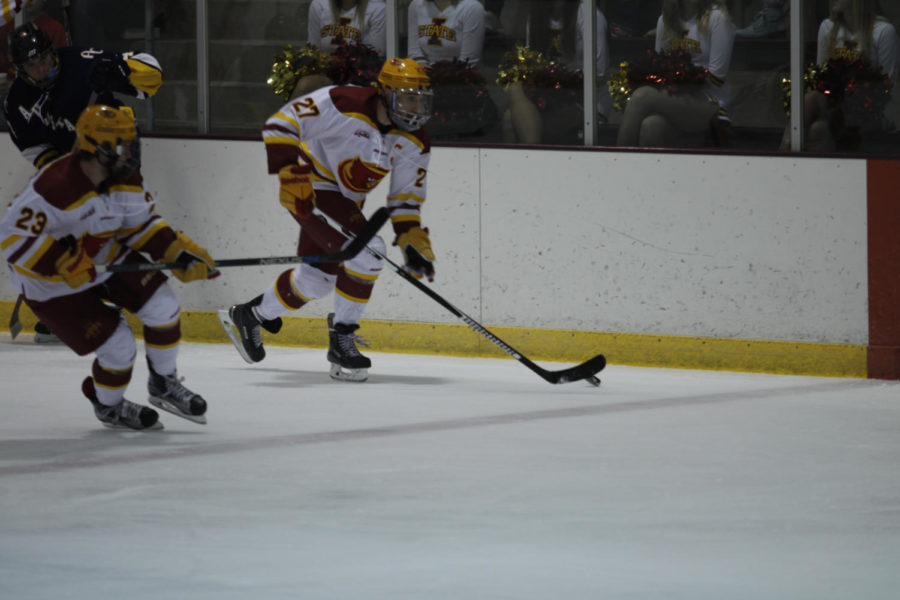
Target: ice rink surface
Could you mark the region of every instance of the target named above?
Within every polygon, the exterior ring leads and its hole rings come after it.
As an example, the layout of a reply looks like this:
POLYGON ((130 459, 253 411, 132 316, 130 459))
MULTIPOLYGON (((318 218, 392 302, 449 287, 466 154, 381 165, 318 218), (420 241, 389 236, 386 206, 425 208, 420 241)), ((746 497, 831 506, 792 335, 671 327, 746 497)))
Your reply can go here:
MULTIPOLYGON (((210 405, 206 427, 161 412, 166 429, 155 433, 104 430, 79 390, 92 362, 63 348, 0 340, 0 599, 180 599, 479 600, 483 599, 894 600, 900 595, 900 386, 894 382, 608 366, 600 389, 581 383, 551 386, 514 360, 449 358, 375 353, 369 383, 340 383, 328 379, 325 351, 271 347, 263 364, 247 366, 230 345, 184 344, 179 365, 186 385, 204 395, 210 405)), ((128 398, 145 403, 147 371, 141 348, 128 398)))

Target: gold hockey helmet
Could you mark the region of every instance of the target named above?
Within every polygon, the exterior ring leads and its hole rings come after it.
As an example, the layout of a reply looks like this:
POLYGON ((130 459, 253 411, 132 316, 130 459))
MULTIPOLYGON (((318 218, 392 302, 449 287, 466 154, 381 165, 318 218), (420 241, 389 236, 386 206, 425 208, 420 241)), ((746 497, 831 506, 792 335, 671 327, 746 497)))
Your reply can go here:
POLYGON ((115 179, 122 180, 140 167, 140 140, 133 112, 130 107, 124 106, 117 108, 105 105, 90 105, 82 112, 76 124, 76 135, 75 150, 97 157, 101 164, 108 168, 115 179))
POLYGON ((425 125, 432 115, 433 94, 430 83, 430 79, 424 68, 416 60, 405 58, 391 58, 384 63, 377 78, 391 121, 401 129, 410 132, 418 129, 425 125))
POLYGON ((131 109, 127 107, 117 108, 104 105, 91 105, 82 112, 76 124, 76 150, 83 151, 90 154, 112 152, 118 154, 117 149, 124 144, 127 144, 138 137, 137 129, 131 109))

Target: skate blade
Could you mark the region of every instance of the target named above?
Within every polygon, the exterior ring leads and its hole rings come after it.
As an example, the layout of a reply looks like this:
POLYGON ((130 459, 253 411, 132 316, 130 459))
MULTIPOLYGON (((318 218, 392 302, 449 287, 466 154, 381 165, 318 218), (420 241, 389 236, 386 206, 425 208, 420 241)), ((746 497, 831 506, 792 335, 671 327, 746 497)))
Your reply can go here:
POLYGON ((228 309, 217 310, 218 317, 227 335, 228 335, 234 346, 243 359, 249 364, 256 364, 245 351, 239 332, 237 328, 230 318, 228 309))
POLYGON ((105 427, 109 429, 123 431, 156 431, 164 429, 162 422, 158 421, 149 427, 138 429, 122 424, 115 424, 101 421, 101 424, 105 427))
POLYGON ((35 333, 34 338, 34 342, 38 344, 61 344, 61 341, 55 334, 35 333))
POLYGON ((330 377, 335 380, 354 382, 362 382, 366 381, 368 377, 368 373, 367 369, 343 369, 340 365, 332 363, 330 370, 330 377))
POLYGON ((184 419, 203 425, 207 424, 207 420, 205 414, 201 415, 194 415, 186 414, 180 411, 173 405, 166 400, 151 396, 149 396, 148 399, 149 403, 158 408, 184 419))

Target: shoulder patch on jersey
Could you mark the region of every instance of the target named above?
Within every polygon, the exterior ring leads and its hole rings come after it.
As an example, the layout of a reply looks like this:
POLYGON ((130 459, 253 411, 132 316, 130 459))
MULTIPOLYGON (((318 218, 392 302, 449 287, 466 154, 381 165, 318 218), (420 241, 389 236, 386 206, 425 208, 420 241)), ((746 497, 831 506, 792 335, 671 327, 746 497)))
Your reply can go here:
POLYGON ((63 210, 68 210, 76 208, 97 193, 93 184, 80 169, 78 156, 72 154, 59 159, 46 167, 39 175, 34 182, 34 189, 39 194, 53 207, 63 210))
POLYGON ((377 119, 378 90, 374 87, 344 86, 335 86, 328 91, 334 105, 340 112, 355 116, 360 115, 375 123, 377 119))

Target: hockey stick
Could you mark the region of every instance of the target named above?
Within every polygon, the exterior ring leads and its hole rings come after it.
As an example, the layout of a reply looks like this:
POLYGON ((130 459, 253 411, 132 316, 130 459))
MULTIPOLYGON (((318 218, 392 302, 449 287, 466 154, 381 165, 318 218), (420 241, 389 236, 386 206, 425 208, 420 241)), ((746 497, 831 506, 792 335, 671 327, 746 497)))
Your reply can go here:
POLYGON ((20 294, 17 299, 12 312, 9 324, 9 328, 12 340, 14 340, 23 328, 23 326, 20 320, 19 313, 21 305, 24 299, 24 295, 20 294))
POLYGON ((566 369, 551 371, 543 368, 533 362, 441 296, 410 274, 401 266, 397 264, 380 252, 366 245, 365 249, 373 255, 384 261, 390 269, 441 305, 475 331, 489 340, 510 356, 526 366, 549 383, 556 384, 585 380, 597 387, 601 381, 595 376, 606 366, 606 358, 601 354, 578 365, 566 369))
MULTIPOLYGON (((282 256, 255 258, 226 259, 216 260, 216 268, 226 267, 312 263, 340 262, 351 259, 364 249, 370 240, 374 237, 389 218, 389 210, 385 207, 381 207, 373 213, 357 236, 351 239, 350 243, 337 252, 328 254, 309 256, 282 256)), ((178 261, 165 263, 149 263, 106 265, 96 265, 97 272, 154 271, 159 270, 182 269, 188 265, 184 262, 178 261)))

